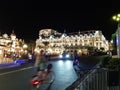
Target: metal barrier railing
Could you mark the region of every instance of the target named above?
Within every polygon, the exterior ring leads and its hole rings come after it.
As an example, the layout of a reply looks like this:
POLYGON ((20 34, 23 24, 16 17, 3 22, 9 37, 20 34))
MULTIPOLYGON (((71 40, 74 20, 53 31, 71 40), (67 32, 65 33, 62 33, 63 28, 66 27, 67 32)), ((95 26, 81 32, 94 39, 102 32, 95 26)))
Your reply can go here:
POLYGON ((68 90, 120 90, 120 73, 119 69, 118 72, 119 75, 116 76, 118 76, 117 80, 118 78, 118 81, 116 85, 114 82, 109 81, 109 79, 115 77, 113 76, 114 77, 109 77, 109 70, 105 68, 100 68, 101 62, 99 63, 86 73, 82 76, 78 76, 80 77, 71 85, 67 88, 65 89, 68 90), (108 84, 111 82, 113 85, 108 84))
MULTIPOLYGON (((110 85, 112 86, 108 85, 109 83, 107 82, 110 82, 108 78, 108 72, 110 72, 106 69, 102 68, 98 69, 91 70, 93 71, 88 74, 87 75, 87 76, 82 79, 80 79, 80 82, 76 88, 73 89, 76 90, 120 90, 120 86, 119 82, 118 85, 110 85)), ((117 81, 120 81, 120 78, 118 78, 119 80, 117 81)))
POLYGON ((100 72, 97 72, 97 69, 93 70, 90 74, 87 75, 80 83, 80 84, 75 88, 75 90, 107 90, 106 87, 104 87, 106 84, 107 81, 103 75, 106 75, 106 72, 103 72, 100 74, 100 72), (104 80, 103 77, 104 77, 104 80), (102 79, 101 79, 102 78, 102 79), (101 84, 100 84, 101 83, 101 84))

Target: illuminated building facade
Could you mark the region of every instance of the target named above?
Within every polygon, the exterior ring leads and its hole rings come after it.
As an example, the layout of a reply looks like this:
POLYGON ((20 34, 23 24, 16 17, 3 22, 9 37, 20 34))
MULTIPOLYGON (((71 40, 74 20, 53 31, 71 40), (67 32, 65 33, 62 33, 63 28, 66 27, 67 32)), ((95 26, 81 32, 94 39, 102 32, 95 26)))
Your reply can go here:
POLYGON ((83 53, 87 54, 88 52, 88 48, 86 47, 92 47, 98 49, 98 50, 102 48, 105 51, 109 50, 109 43, 106 39, 102 33, 102 31, 98 30, 93 30, 78 32, 70 33, 68 34, 64 33, 60 33, 52 29, 43 29, 39 31, 39 37, 36 41, 36 49, 34 50, 45 49, 51 53, 55 53, 57 54, 63 52, 64 50, 68 50, 68 51, 77 49, 78 50, 82 53, 83 53))
MULTIPOLYGON (((9 58, 10 61, 12 59, 13 61, 13 55, 14 53, 19 54, 22 52, 23 52, 23 50, 24 40, 16 38, 16 36, 14 32, 13 31, 9 37, 9 35, 5 33, 0 35, 0 63, 5 63, 6 62, 6 58, 9 58)), ((7 62, 9 62, 8 59, 7 62)))

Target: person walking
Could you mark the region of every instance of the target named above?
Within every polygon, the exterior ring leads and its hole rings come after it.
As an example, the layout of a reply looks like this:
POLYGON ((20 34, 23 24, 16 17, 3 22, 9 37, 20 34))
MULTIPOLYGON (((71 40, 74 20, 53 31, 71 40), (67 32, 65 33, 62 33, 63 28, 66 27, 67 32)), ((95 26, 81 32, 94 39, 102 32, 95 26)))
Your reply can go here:
POLYGON ((45 56, 47 61, 51 60, 50 59, 50 53, 47 51, 45 51, 45 56))
POLYGON ((77 50, 75 50, 73 54, 73 59, 75 60, 79 60, 79 56, 77 50))
POLYGON ((40 53, 40 60, 38 64, 38 69, 43 70, 47 67, 47 62, 46 55, 44 50, 41 50, 40 53))
POLYGON ((78 72, 80 70, 79 65, 79 56, 77 52, 77 50, 75 50, 73 54, 73 66, 76 72, 77 71, 78 72))

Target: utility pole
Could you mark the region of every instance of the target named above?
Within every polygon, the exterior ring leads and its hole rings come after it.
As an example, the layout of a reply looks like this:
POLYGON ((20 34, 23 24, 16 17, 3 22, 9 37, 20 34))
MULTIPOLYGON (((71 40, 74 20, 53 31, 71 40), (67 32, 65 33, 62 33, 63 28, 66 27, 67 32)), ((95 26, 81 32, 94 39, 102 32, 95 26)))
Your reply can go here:
POLYGON ((112 17, 113 19, 114 20, 118 22, 118 26, 116 32, 116 37, 117 49, 117 54, 119 59, 120 57, 120 14, 118 14, 112 17))

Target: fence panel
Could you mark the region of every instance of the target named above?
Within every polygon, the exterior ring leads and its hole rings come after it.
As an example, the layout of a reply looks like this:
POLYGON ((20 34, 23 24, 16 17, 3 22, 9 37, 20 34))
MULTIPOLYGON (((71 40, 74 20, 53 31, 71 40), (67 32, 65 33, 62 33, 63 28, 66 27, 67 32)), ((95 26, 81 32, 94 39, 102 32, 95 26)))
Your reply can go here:
POLYGON ((100 68, 92 70, 89 74, 88 73, 86 77, 83 77, 85 78, 81 80, 80 83, 74 90, 120 90, 120 72, 118 71, 119 72, 117 76, 118 76, 118 80, 117 84, 118 82, 117 86, 112 80, 113 85, 111 87, 109 84, 112 77, 109 77, 108 79, 109 73, 107 72, 110 72, 106 69, 102 68, 100 68))

